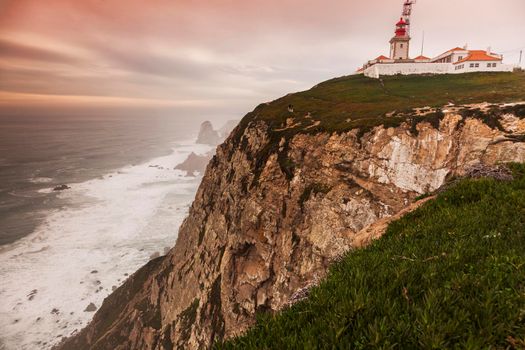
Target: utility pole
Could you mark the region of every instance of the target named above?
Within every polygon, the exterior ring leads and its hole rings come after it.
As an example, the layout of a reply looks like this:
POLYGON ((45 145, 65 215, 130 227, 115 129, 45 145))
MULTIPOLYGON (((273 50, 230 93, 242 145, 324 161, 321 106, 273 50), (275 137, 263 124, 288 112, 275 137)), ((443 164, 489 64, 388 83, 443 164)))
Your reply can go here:
POLYGON ((521 67, 522 60, 523 50, 520 50, 519 67, 520 66, 521 67))

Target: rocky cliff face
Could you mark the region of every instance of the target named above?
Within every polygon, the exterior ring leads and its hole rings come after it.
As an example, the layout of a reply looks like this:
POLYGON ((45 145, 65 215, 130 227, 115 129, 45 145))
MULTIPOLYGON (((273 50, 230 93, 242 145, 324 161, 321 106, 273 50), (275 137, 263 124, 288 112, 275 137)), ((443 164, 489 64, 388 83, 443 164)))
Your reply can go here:
POLYGON ((135 349, 208 348, 214 340, 239 334, 253 324, 257 312, 282 309, 294 291, 323 275, 332 260, 362 242, 364 229, 381 219, 394 215, 410 205, 418 195, 436 190, 450 177, 463 174, 470 166, 480 163, 492 165, 501 162, 525 162, 525 120, 511 113, 500 115, 496 126, 481 118, 461 116, 457 109, 449 109, 434 125, 424 121, 417 124, 404 123, 390 128, 379 126, 365 133, 355 130, 338 133, 299 133, 276 140, 268 124, 256 118, 246 119, 218 149, 207 170, 189 214, 180 229, 177 243, 167 256, 155 259, 131 277, 128 281, 106 300, 88 327, 62 344, 61 349, 135 349))

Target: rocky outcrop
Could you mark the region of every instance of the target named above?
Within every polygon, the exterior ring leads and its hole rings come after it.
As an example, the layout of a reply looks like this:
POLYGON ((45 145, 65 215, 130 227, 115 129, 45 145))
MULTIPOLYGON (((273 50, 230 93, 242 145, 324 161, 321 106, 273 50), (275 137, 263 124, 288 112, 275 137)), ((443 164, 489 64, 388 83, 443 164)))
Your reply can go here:
POLYGON ((200 144, 204 144, 208 145, 215 146, 219 144, 225 140, 238 123, 238 120, 229 120, 218 130, 214 130, 212 123, 208 121, 206 121, 201 124, 198 136, 196 143, 200 144))
POLYGON ((204 144, 208 145, 215 146, 219 144, 221 140, 221 136, 218 134, 220 133, 215 130, 214 129, 212 123, 208 121, 206 121, 201 124, 198 136, 196 142, 198 144, 204 144))
MULTIPOLYGON (((458 112, 448 111, 436 126, 423 121, 415 126, 408 123, 388 128, 379 126, 362 135, 358 130, 336 133, 299 133, 275 141, 275 135, 268 124, 256 118, 246 119, 218 149, 208 167, 189 214, 180 229, 176 246, 166 255, 150 262, 107 298, 88 327, 62 344, 61 349, 192 349, 207 348, 215 340, 240 334, 254 323, 256 312, 279 310, 285 306, 293 293, 322 276, 333 259, 368 240, 366 228, 407 208, 417 196, 439 189, 447 178, 464 174, 472 166, 479 163, 490 165, 502 162, 525 162, 524 120, 512 115, 502 116, 501 128, 488 126, 482 119, 462 117, 458 112)), ((378 235, 385 227, 371 230, 370 235, 378 235)))
POLYGON ((177 170, 181 170, 186 172, 188 176, 193 176, 195 172, 203 174, 207 166, 213 155, 212 151, 203 155, 198 155, 193 152, 188 155, 185 161, 179 164, 174 168, 177 170))

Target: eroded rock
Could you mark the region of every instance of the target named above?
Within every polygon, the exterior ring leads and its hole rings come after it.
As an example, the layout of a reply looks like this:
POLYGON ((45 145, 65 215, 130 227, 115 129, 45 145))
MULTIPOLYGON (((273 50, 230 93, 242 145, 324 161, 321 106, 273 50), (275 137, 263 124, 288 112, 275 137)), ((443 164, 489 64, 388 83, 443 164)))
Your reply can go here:
POLYGON ((129 278, 124 285, 107 298, 89 326, 63 344, 61 349, 86 349, 95 343, 102 348, 142 349, 147 345, 159 350, 166 346, 193 349, 209 347, 215 340, 240 334, 254 324, 256 311, 281 310, 289 303, 292 295, 322 277, 330 264, 350 249, 365 244, 371 239, 381 234, 391 218, 409 207, 417 196, 439 189, 448 177, 464 175, 477 164, 492 165, 504 162, 525 162, 525 143, 509 141, 494 142, 509 134, 514 135, 525 132, 521 120, 507 116, 506 129, 491 128, 477 118, 465 118, 453 111, 444 115, 437 128, 425 121, 414 128, 406 123, 391 128, 377 127, 361 136, 357 130, 339 133, 297 134, 265 156, 271 137, 264 121, 252 120, 245 129, 238 129, 219 147, 206 172, 189 212, 180 229, 176 245, 167 255, 153 260, 129 278))

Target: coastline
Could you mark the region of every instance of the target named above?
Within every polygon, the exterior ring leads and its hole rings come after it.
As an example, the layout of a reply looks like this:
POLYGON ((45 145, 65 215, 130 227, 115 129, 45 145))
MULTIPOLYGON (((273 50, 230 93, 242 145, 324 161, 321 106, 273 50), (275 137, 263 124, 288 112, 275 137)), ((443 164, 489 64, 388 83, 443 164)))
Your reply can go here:
POLYGON ((53 117, 26 116, 20 119, 9 115, 2 115, 0 122, 0 246, 12 243, 30 234, 44 221, 48 208, 62 207, 68 203, 61 198, 62 193, 48 190, 58 186, 84 182, 101 177, 130 165, 139 165, 157 157, 168 156, 178 141, 197 137, 196 126, 182 117, 173 118, 169 116, 140 117, 116 115, 103 120, 94 115, 87 118, 57 116, 53 117))
POLYGON ((192 152, 206 154, 212 147, 195 144, 191 141, 181 143, 173 149, 170 155, 153 158, 139 165, 129 165, 93 179, 75 184, 69 184, 72 188, 58 193, 57 197, 67 205, 49 211, 45 219, 33 233, 11 244, 0 247, 0 272, 3 277, 0 296, 4 301, 0 307, 0 340, 7 349, 49 348, 87 323, 104 298, 130 275, 154 256, 162 255, 175 243, 178 227, 185 216, 200 182, 200 176, 189 178, 185 172, 173 169, 192 152))

